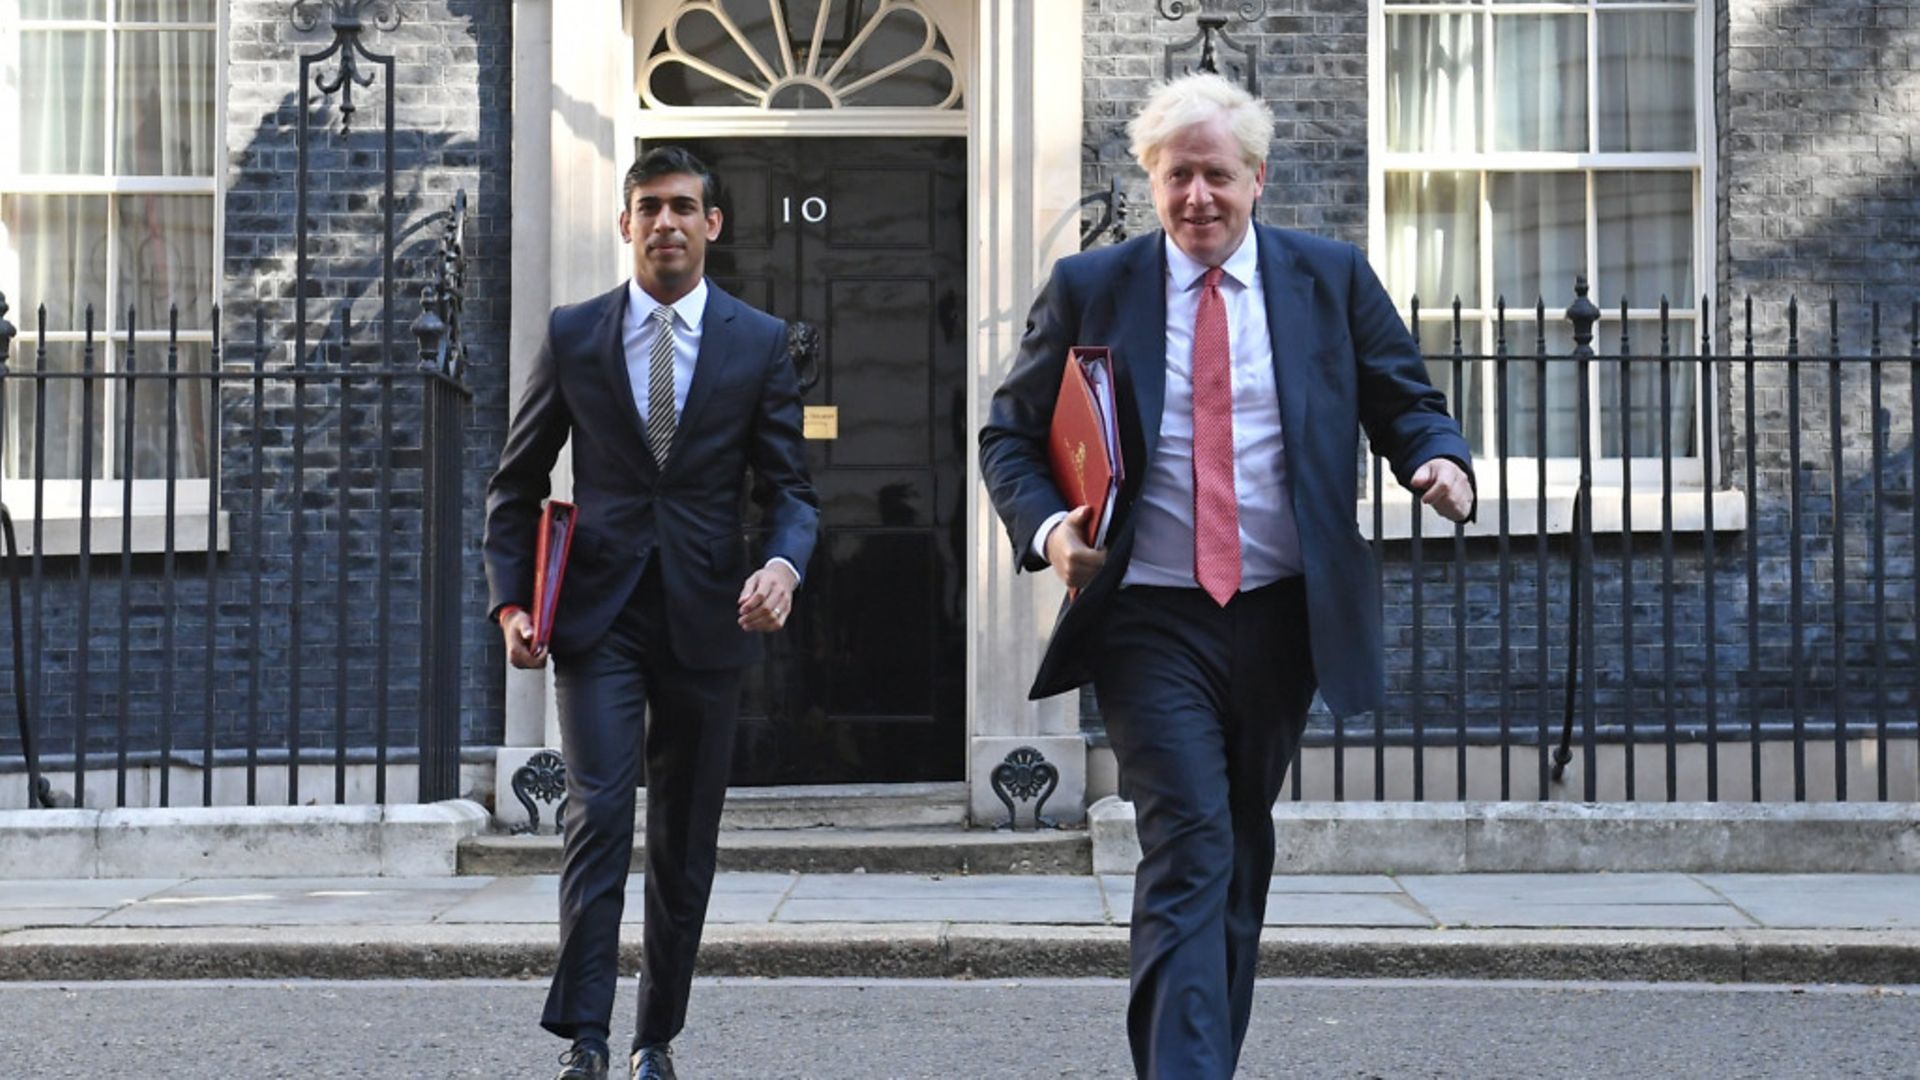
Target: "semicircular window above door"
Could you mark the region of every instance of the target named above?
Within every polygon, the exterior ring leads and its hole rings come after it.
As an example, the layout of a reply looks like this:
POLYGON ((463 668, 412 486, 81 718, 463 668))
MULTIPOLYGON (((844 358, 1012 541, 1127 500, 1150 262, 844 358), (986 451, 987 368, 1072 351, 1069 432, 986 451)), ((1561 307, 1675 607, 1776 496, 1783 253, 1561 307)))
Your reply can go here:
POLYGON ((667 18, 637 76, 642 104, 647 109, 738 107, 772 110, 823 110, 857 108, 956 110, 962 108, 962 67, 924 0, 688 0, 667 18))

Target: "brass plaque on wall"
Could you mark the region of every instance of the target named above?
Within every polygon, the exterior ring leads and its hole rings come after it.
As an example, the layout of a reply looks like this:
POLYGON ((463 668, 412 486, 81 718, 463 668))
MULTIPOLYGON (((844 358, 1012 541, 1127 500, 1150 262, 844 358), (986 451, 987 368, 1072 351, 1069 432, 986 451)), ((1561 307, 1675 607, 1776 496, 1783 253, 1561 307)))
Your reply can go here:
POLYGON ((838 438, 838 407, 830 406, 804 406, 803 434, 806 439, 815 440, 833 440, 838 438))

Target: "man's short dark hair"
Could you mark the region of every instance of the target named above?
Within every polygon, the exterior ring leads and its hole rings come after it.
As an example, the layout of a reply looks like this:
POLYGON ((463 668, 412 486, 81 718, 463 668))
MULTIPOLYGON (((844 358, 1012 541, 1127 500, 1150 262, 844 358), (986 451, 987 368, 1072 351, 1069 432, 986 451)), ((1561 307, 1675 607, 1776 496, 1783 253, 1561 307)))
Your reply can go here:
POLYGON ((689 175, 700 179, 702 187, 702 212, 710 211, 717 206, 716 180, 710 169, 696 156, 682 146, 655 146, 644 152, 626 172, 623 188, 623 209, 630 209, 633 192, 643 185, 662 176, 675 175, 689 175))

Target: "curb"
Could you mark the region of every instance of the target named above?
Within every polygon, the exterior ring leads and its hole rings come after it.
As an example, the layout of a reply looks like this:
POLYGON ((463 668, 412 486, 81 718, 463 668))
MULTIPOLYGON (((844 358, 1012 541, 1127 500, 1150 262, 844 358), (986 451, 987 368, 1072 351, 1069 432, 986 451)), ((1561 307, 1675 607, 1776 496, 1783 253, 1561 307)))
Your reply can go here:
MULTIPOLYGON (((1489 979, 1741 983, 1827 983, 1920 985, 1920 931, 1723 931, 1271 929, 1262 937, 1261 977, 1489 979)), ((556 952, 553 927, 545 925, 391 927, 178 929, 104 930, 90 928, 18 931, 0 937, 0 981, 86 981, 160 979, 380 979, 547 978, 556 952)), ((907 924, 719 925, 708 928, 698 967, 704 976, 1002 979, 1128 976, 1126 928, 911 923, 907 924)), ((623 971, 639 966, 639 935, 630 935, 622 950, 623 971)))

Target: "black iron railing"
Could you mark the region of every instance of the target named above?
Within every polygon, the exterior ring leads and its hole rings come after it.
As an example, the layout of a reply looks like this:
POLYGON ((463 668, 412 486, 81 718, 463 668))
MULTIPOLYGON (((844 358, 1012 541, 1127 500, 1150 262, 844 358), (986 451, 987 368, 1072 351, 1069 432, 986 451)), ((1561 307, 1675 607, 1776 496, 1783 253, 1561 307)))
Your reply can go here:
MULTIPOLYGON (((1569 308, 1536 307, 1524 326, 1499 308, 1486 319, 1414 320, 1428 339, 1450 333, 1452 348, 1429 356, 1429 370, 1469 422, 1482 498, 1476 524, 1456 527, 1420 512, 1374 461, 1367 504, 1388 636, 1389 707, 1367 718, 1315 724, 1307 744, 1332 751, 1332 798, 1810 799, 1912 799, 1920 778, 1914 747, 1920 736, 1920 591, 1915 416, 1920 410, 1920 303, 1898 313, 1903 331, 1890 341, 1888 314, 1876 303, 1849 322, 1829 303, 1821 349, 1805 352, 1798 303, 1768 311, 1779 325, 1756 332, 1751 300, 1739 311, 1739 348, 1716 354, 1708 301, 1688 317, 1701 328, 1696 342, 1662 304, 1657 322, 1604 314, 1587 299, 1584 280, 1569 308), (1554 350, 1547 336, 1571 325, 1572 350, 1554 350)), ((1294 770, 1296 799, 1313 780, 1294 770)))
POLYGON ((165 344, 126 338, 111 370, 99 369, 91 309, 74 366, 51 363, 46 313, 38 312, 31 356, 11 357, 11 326, 0 326, 0 502, 26 525, 32 555, 5 561, 20 589, 13 613, 17 723, 0 726, 0 774, 17 765, 81 805, 430 801, 457 795, 460 742, 462 463, 468 394, 461 331, 464 192, 444 228, 415 330, 419 358, 357 343, 348 303, 323 341, 305 352, 269 338, 263 314, 239 349, 222 335, 219 311, 205 363, 184 366, 176 319, 165 344), (175 791, 176 774, 198 779, 197 793, 175 791), (104 776, 114 785, 110 798, 96 791, 104 776))

